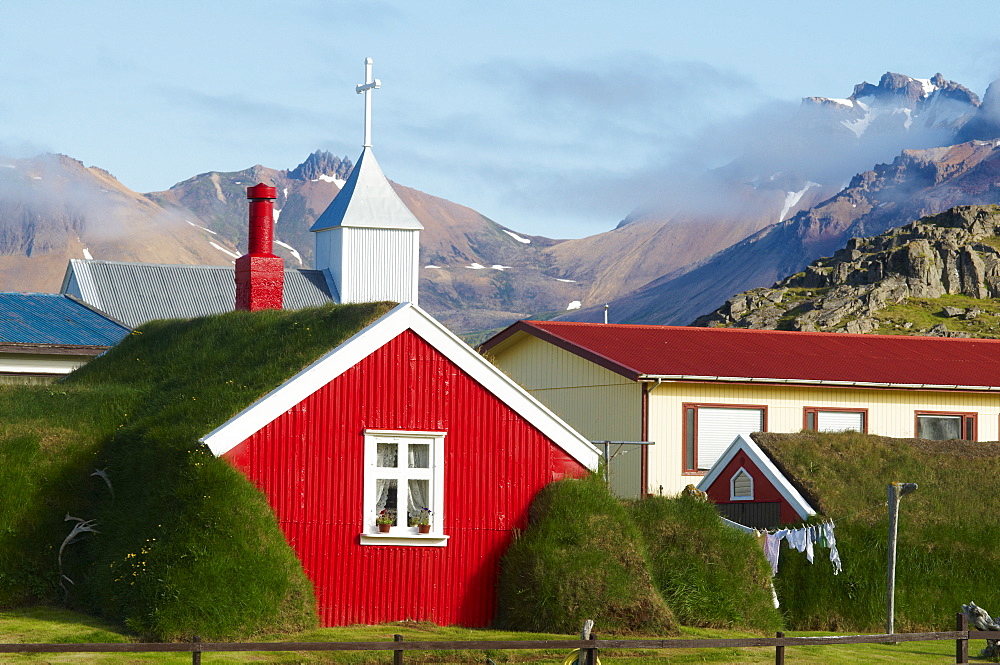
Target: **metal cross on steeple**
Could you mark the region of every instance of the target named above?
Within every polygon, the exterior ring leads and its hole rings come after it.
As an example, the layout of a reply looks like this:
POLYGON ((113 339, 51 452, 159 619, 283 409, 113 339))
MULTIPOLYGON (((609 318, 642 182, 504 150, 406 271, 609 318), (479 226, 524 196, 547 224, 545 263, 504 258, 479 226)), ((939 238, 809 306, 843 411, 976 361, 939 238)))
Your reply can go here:
POLYGON ((365 116, 364 139, 363 147, 367 148, 371 146, 371 124, 372 120, 371 105, 371 90, 381 88, 381 81, 372 77, 372 68, 373 60, 369 56, 365 61, 365 83, 356 86, 356 92, 365 96, 365 116))

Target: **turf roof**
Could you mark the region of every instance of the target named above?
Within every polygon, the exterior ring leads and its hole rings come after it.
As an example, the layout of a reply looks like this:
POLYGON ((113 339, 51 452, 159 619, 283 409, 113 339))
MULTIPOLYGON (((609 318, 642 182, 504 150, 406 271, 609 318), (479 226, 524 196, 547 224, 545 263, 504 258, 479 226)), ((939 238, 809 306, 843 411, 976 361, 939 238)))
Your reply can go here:
POLYGON ((139 635, 175 640, 195 634, 230 640, 307 627, 316 621, 311 588, 263 496, 244 477, 198 442, 199 438, 392 309, 393 303, 327 306, 295 311, 236 312, 185 321, 154 321, 140 327, 115 347, 55 385, 0 388, 0 525, 0 600, 0 604, 62 601, 119 622, 139 635), (97 522, 98 532, 66 548, 61 571, 54 555, 71 527, 63 518, 67 514, 97 522), (62 573, 73 581, 65 595, 58 585, 62 573))
POLYGON ((995 613, 1000 606, 1000 595, 992 576, 1000 561, 1000 495, 994 489, 1000 470, 1000 443, 888 438, 852 432, 830 433, 804 432, 797 434, 753 434, 753 438, 825 518, 833 519, 844 570, 835 578, 824 553, 810 566, 800 554, 783 550, 776 585, 790 628, 874 631, 884 626, 887 543, 887 486, 893 482, 918 483, 918 489, 901 500, 896 588, 896 629, 902 631, 953 625, 955 615, 969 599, 995 613))

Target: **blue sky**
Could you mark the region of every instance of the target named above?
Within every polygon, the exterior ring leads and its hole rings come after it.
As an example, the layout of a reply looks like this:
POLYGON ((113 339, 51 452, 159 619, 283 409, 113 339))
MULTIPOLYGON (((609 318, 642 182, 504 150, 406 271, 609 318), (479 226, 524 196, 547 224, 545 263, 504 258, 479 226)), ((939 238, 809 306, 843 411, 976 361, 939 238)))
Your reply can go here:
POLYGON ((926 79, 939 72, 981 94, 1000 73, 1000 40, 995 31, 1000 9, 992 0, 944 4, 920 1, 810 2, 706 0, 700 3, 563 1, 486 3, 451 0, 428 2, 366 0, 198 2, 0 0, 4 18, 0 26, 0 149, 17 157, 43 151, 60 152, 111 172, 128 187, 143 192, 161 190, 201 172, 238 170, 258 163, 274 168, 292 168, 318 147, 356 160, 363 139, 363 102, 353 87, 363 79, 363 58, 371 56, 383 88, 375 92, 373 144, 383 170, 396 182, 469 206, 515 230, 554 237, 576 237, 611 229, 687 159, 694 170, 726 161, 738 148, 739 138, 725 131, 762 109, 788 113, 804 95, 846 97, 861 80, 875 81, 888 70, 926 79))

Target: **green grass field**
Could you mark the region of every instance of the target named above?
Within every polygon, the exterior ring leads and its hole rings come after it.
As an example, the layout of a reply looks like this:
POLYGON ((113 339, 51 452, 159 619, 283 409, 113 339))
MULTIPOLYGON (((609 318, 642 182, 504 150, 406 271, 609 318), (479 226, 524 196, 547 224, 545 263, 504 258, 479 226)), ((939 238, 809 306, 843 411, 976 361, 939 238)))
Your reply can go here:
MULTIPOLYGON (((28 609, 0 611, 0 643, 74 643, 135 641, 98 619, 61 609, 36 607, 28 609)), ((807 665, 836 665, 852 663, 923 664, 954 662, 954 641, 938 641, 885 645, 844 645, 786 648, 786 662, 807 665)), ((283 636, 281 641, 305 641, 330 642, 391 640, 393 634, 402 634, 405 640, 507 640, 572 639, 566 635, 441 627, 423 623, 404 622, 396 624, 319 629, 283 636)), ((774 648, 717 648, 713 649, 694 649, 602 651, 600 657, 603 665, 641 665, 657 663, 774 663, 774 648)), ((334 663, 359 664, 392 662, 390 652, 257 652, 253 653, 207 653, 202 656, 202 663, 334 663)), ((434 663, 485 663, 488 657, 496 663, 561 663, 569 650, 482 651, 472 650, 456 652, 407 652, 405 662, 434 663)), ((0 654, 0 663, 71 663, 119 664, 132 663, 191 663, 190 654, 0 654)), ((680 639, 760 637, 746 632, 699 628, 682 628, 680 639)), ((970 654, 977 654, 985 642, 970 642, 970 654)), ((816 632, 792 632, 787 635, 830 635, 816 632)))

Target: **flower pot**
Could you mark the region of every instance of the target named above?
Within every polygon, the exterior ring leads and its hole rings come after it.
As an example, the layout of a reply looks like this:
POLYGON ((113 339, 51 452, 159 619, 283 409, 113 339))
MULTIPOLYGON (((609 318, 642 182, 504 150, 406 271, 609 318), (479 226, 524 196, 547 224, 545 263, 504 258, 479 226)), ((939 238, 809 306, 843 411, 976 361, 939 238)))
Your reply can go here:
POLYGON ((380 533, 387 533, 390 531, 391 525, 389 524, 378 524, 378 529, 380 533))
POLYGON ((422 524, 418 525, 418 533, 423 534, 429 533, 430 531, 430 525, 428 524, 422 524))

